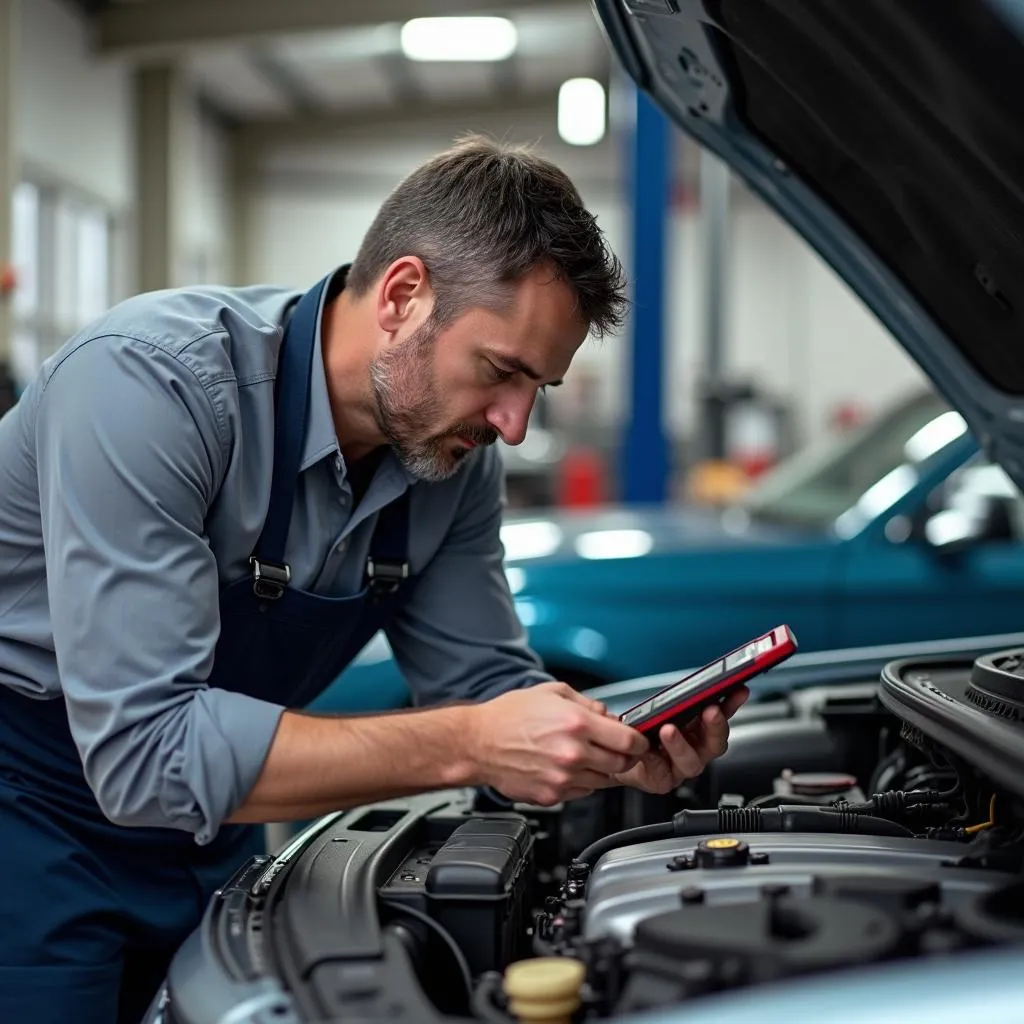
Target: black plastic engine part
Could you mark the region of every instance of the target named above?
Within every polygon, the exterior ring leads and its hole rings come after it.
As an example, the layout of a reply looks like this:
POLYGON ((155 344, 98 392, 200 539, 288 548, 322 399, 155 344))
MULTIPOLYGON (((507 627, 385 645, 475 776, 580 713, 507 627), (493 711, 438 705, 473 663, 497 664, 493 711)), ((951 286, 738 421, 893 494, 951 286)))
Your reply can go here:
POLYGON ((988 713, 1013 722, 1024 720, 1024 649, 1015 649, 979 657, 973 664, 965 693, 966 699, 988 713))
POLYGON ((783 700, 744 706, 733 721, 727 753, 711 762, 692 787, 705 806, 716 806, 723 793, 771 793, 781 765, 798 773, 843 772, 867 780, 878 761, 878 733, 891 717, 881 711, 876 696, 877 678, 869 683, 809 688, 787 694, 783 700))
POLYGON ((1024 942, 1024 882, 1018 882, 983 895, 957 912, 955 921, 963 930, 975 938, 984 942, 1001 943, 1005 942, 1016 943, 1024 942))
POLYGON ((905 932, 897 918, 875 907, 849 900, 825 896, 794 898, 782 893, 757 902, 708 906, 694 905, 647 918, 636 926, 633 948, 625 957, 629 978, 616 1009, 621 1013, 679 1002, 697 994, 743 984, 753 984, 813 971, 877 961, 900 954, 905 932))
POLYGON ((426 914, 451 936, 464 955, 474 976, 488 970, 498 970, 522 953, 530 915, 533 839, 526 820, 517 816, 477 817, 458 827, 436 853, 421 850, 403 863, 379 893, 386 901, 408 905, 426 914))
POLYGON ((941 887, 936 882, 920 882, 900 877, 850 875, 845 877, 816 878, 814 882, 814 894, 852 901, 862 905, 866 904, 891 914, 904 914, 928 905, 939 905, 942 901, 941 887))
MULTIPOLYGON (((997 789, 1024 799, 1024 756, 1021 741, 1023 720, 1014 720, 992 708, 980 706, 977 702, 979 692, 974 677, 974 661, 928 658, 924 659, 903 659, 888 663, 881 673, 879 691, 881 701, 904 722, 904 738, 932 753, 937 750, 956 768, 957 776, 966 786, 969 776, 985 776, 989 791, 997 789), (970 766, 966 775, 961 766, 970 766)), ((977 679, 989 680, 984 685, 991 687, 995 674, 984 670, 985 664, 1014 669, 1022 648, 1013 648, 977 659, 983 665, 977 679)), ((1018 682, 1012 671, 1007 671, 1002 682, 1018 682)), ((970 792, 964 792, 969 806, 975 805, 970 792)), ((992 700, 999 694, 991 689, 992 700)), ((1015 691, 1005 690, 1004 697, 1015 691)))

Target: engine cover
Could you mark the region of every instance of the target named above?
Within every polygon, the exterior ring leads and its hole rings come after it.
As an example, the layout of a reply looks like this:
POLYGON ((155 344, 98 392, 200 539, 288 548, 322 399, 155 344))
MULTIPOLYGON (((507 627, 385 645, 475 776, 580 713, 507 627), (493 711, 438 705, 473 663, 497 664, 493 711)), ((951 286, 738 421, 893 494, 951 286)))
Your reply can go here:
MULTIPOLYGON (((1010 874, 953 866, 965 853, 962 844, 918 839, 838 834, 784 834, 760 833, 703 840, 666 839, 614 850, 600 860, 589 877, 581 922, 584 939, 614 938, 626 945, 632 944, 638 924, 653 916, 675 910, 706 916, 713 907, 731 904, 762 904, 766 895, 785 893, 797 897, 824 897, 854 901, 883 911, 913 910, 918 903, 936 903, 951 912, 970 905, 980 896, 1013 880, 1010 874)), ((743 929, 758 927, 760 909, 751 917, 738 917, 743 929)))
POLYGON ((1024 899, 1012 874, 963 866, 964 846, 958 843, 853 834, 756 833, 683 840, 661 840, 613 850, 599 860, 587 882, 585 898, 565 903, 562 920, 578 915, 579 932, 593 965, 591 984, 606 1007, 618 1014, 684 1003, 696 997, 793 976, 903 958, 935 955, 1007 938, 1024 940, 1024 899))

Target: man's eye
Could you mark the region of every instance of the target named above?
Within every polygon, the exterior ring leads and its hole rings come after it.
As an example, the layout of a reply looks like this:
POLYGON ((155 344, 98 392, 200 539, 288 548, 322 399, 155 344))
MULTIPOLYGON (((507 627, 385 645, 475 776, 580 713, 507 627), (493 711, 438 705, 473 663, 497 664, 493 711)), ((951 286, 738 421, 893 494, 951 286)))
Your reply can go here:
POLYGON ((495 364, 488 361, 492 378, 496 381, 509 381, 514 375, 514 371, 501 368, 495 364))

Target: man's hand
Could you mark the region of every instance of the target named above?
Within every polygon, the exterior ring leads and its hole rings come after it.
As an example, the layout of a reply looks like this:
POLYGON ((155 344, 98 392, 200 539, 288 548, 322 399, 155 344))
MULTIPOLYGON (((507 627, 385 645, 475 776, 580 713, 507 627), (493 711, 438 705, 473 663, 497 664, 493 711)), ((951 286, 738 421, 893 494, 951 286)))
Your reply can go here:
POLYGON ((466 740, 479 782, 492 787, 511 799, 546 806, 587 795, 597 789, 619 784, 618 777, 639 766, 640 758, 647 755, 649 744, 641 734, 608 715, 603 705, 586 697, 560 681, 509 692, 471 708, 472 720, 466 740))
POLYGON ((617 775, 617 782, 651 793, 662 794, 670 792, 686 780, 699 776, 709 762, 725 753, 728 744, 729 720, 748 698, 749 690, 745 687, 728 697, 722 704, 704 709, 700 718, 693 721, 681 730, 673 725, 663 725, 659 731, 660 748, 651 748, 634 767, 617 775))

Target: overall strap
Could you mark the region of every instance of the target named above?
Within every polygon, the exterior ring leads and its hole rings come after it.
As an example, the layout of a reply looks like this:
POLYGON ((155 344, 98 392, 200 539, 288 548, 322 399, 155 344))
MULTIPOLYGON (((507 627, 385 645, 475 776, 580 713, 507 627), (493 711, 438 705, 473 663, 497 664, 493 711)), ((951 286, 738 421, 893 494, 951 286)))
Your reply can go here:
POLYGON ((324 293, 330 280, 329 274, 301 297, 289 317, 284 331, 275 387, 276 412, 273 471, 269 507, 262 532, 250 561, 253 572, 253 590, 257 597, 266 600, 274 600, 282 596, 292 576, 284 555, 302 454, 309 401, 312 360, 316 347, 316 331, 324 293))
MULTIPOLYGON (((276 406, 274 460, 269 507, 262 532, 251 559, 254 595, 263 600, 275 600, 282 597, 291 579, 290 567, 285 560, 286 545, 301 461, 309 403, 311 371, 320 312, 332 274, 328 275, 299 299, 288 320, 284 332, 275 389, 276 406)), ((407 488, 398 498, 381 509, 372 539, 366 569, 367 584, 372 594, 377 598, 392 595, 409 575, 408 549, 410 492, 407 488)))
POLYGON ((382 597, 393 593, 409 575, 408 544, 410 510, 410 489, 406 488, 400 496, 380 510, 371 543, 366 569, 367 583, 374 597, 382 597))

